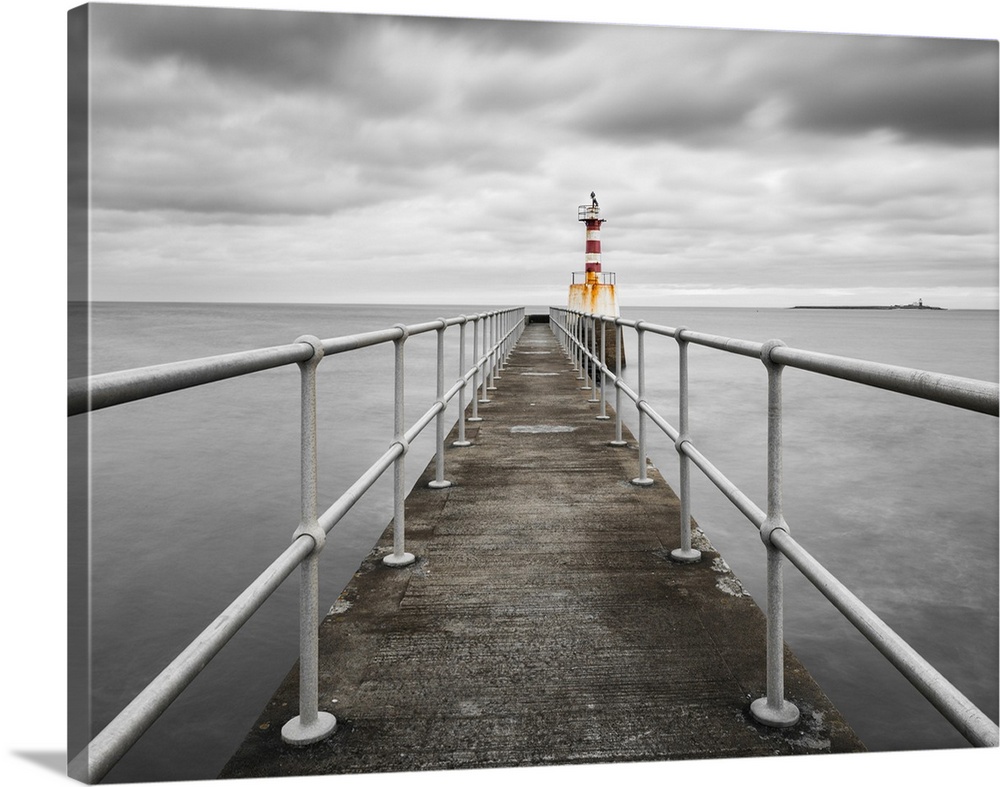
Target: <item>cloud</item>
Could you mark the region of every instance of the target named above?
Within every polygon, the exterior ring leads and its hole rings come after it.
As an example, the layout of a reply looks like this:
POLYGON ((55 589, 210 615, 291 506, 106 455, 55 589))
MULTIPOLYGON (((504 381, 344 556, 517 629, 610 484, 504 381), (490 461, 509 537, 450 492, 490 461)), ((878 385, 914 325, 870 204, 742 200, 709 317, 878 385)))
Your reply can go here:
POLYGON ((788 91, 792 95, 790 121, 795 127, 825 134, 854 134, 885 129, 900 133, 907 141, 963 145, 996 146, 998 121, 998 50, 996 41, 979 41, 880 37, 826 36, 788 91))
POLYGON ((752 145, 770 139, 776 131, 842 136, 889 130, 910 141, 995 146, 997 139, 997 42, 713 30, 609 28, 593 41, 593 68, 578 71, 593 78, 588 105, 578 106, 572 120, 612 138, 635 143, 675 141, 694 146, 752 145), (595 53, 614 53, 607 59, 595 53))
POLYGON ((97 45, 103 56, 115 58, 136 68, 155 67, 163 63, 170 63, 227 81, 247 83, 294 91, 349 82, 364 71, 354 63, 365 60, 363 47, 357 36, 358 31, 370 29, 370 17, 348 14, 207 8, 96 5, 91 10, 97 45))
POLYGON ((892 284, 893 279, 993 287, 996 261, 996 43, 651 27, 96 5, 91 66, 95 292, 154 298, 168 280, 174 297, 231 298, 298 298, 295 282, 306 278, 346 299, 378 299, 387 285, 414 293, 503 292, 533 289, 562 293, 570 271, 582 267, 582 236, 575 209, 596 188, 606 215, 605 262, 627 284, 714 282, 717 288, 892 284), (239 286, 221 284, 240 269, 239 286))

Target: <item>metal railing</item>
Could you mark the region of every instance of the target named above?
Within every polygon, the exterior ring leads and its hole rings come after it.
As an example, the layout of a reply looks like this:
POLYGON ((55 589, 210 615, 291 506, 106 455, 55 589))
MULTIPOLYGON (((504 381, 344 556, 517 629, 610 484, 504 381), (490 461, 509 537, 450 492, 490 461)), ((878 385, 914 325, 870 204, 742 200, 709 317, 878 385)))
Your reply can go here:
POLYGON ((300 566, 300 679, 299 714, 282 727, 282 739, 293 745, 304 745, 330 735, 337 724, 334 715, 318 711, 318 556, 330 531, 391 466, 394 470, 393 551, 383 559, 388 566, 406 566, 416 558, 405 550, 405 457, 412 442, 432 420, 436 421, 436 469, 433 489, 451 485, 444 477, 444 417, 449 401, 459 396, 458 446, 471 444, 465 438, 465 420, 479 421, 478 404, 489 402, 488 393, 525 324, 523 307, 448 318, 323 340, 304 335, 291 344, 69 380, 68 413, 73 416, 153 396, 294 363, 299 366, 301 382, 301 516, 290 545, 69 763, 69 775, 89 783, 99 782, 291 573, 300 566), (325 357, 389 342, 394 343, 394 437, 385 452, 321 515, 317 510, 316 369, 325 357), (437 400, 407 429, 404 418, 404 348, 408 337, 433 331, 437 334, 437 400), (444 335, 448 327, 459 326, 459 377, 448 390, 444 388, 444 335), (472 363, 467 369, 467 324, 473 324, 472 363), (466 388, 472 383, 472 416, 466 419, 466 388))
POLYGON ((616 272, 612 271, 600 271, 596 272, 580 271, 573 271, 571 274, 571 284, 581 284, 586 283, 589 277, 596 276, 599 284, 615 286, 616 282, 616 272))
POLYGON ((757 527, 767 552, 767 600, 766 695, 751 702, 751 714, 763 724, 779 727, 795 725, 800 714, 796 706, 784 698, 782 563, 785 557, 903 674, 966 739, 975 746, 998 746, 998 726, 982 712, 793 539, 782 513, 782 370, 788 366, 994 416, 1000 415, 1000 386, 993 383, 791 348, 776 340, 760 343, 696 332, 683 327, 668 327, 637 320, 592 315, 552 307, 549 324, 578 371, 578 379, 591 379, 592 402, 601 402, 599 419, 606 418, 606 390, 610 382, 615 388, 615 438, 609 444, 623 447, 621 420, 623 394, 633 401, 639 414, 638 442, 639 474, 631 483, 648 487, 646 424, 651 421, 673 442, 679 457, 681 516, 681 547, 670 554, 681 563, 700 560, 700 553, 691 547, 689 470, 692 463, 757 527), (762 360, 768 377, 767 466, 767 511, 762 510, 695 447, 688 432, 688 369, 687 348, 690 343, 762 360), (646 401, 644 335, 653 334, 673 338, 679 346, 679 420, 676 429, 646 401), (621 333, 626 326, 637 332, 637 392, 621 378, 621 333), (607 330, 615 331, 616 367, 613 372, 606 364, 607 330))

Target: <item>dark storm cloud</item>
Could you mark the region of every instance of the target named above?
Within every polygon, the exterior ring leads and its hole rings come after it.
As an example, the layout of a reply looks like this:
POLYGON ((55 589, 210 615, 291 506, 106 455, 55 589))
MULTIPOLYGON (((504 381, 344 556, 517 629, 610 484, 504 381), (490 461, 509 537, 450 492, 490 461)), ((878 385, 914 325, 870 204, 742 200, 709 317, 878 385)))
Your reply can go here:
POLYGON ((593 41, 594 69, 579 72, 591 75, 589 105, 578 104, 566 121, 611 140, 644 143, 673 142, 700 147, 751 143, 776 130, 801 131, 832 137, 891 131, 907 140, 959 145, 996 145, 998 115, 997 42, 815 34, 623 27, 611 29, 593 41))
MULTIPOLYGON (((319 101, 337 97, 350 103, 344 109, 361 115, 390 116, 413 112, 433 98, 432 87, 421 81, 415 72, 404 67, 388 69, 396 64, 383 44, 398 26, 398 18, 368 15, 226 9, 143 6, 96 6, 97 46, 105 51, 110 65, 125 73, 168 67, 192 81, 205 77, 207 89, 220 85, 258 101, 278 95, 314 95, 319 101)), ((155 93, 129 97, 130 123, 154 122, 168 113, 205 112, 204 95, 195 90, 174 103, 155 93)), ((108 106, 108 117, 112 117, 114 106, 108 106)))
POLYGON ((621 27, 601 30, 588 45, 589 63, 579 68, 581 91, 586 100, 577 103, 566 122, 605 138, 629 143, 674 142, 698 146, 730 142, 747 114, 769 96, 766 86, 755 82, 752 69, 744 61, 743 53, 747 47, 746 36, 735 32, 644 27, 621 27))
POLYGON ((995 145, 997 141, 998 107, 998 50, 996 41, 987 41, 817 36, 819 44, 815 56, 800 64, 794 81, 788 81, 785 94, 790 102, 790 123, 800 128, 827 134, 853 134, 882 129, 892 130, 911 140, 923 140, 954 145, 995 145))
POLYGON ((549 56, 578 46, 581 35, 595 26, 582 24, 537 22, 497 19, 493 20, 434 17, 392 17, 393 21, 406 23, 407 27, 420 33, 429 33, 445 43, 461 45, 486 56, 517 51, 538 56, 549 56))
POLYGON ((170 59, 241 79, 294 89, 328 80, 342 62, 349 74, 351 62, 358 53, 353 31, 365 21, 357 15, 201 8, 196 10, 180 7, 158 6, 116 6, 95 4, 94 12, 101 43, 111 52, 139 67, 159 60, 170 59))

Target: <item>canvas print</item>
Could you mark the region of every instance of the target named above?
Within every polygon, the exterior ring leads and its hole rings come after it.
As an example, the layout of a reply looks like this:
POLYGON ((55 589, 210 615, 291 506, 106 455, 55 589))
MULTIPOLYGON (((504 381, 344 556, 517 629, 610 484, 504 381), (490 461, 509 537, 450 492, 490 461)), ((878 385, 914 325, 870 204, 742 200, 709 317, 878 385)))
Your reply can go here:
POLYGON ((567 778, 568 766, 803 759, 819 769, 831 756, 998 747, 998 41, 990 40, 309 11, 90 3, 68 12, 69 776, 89 784, 518 770, 535 778, 567 778))

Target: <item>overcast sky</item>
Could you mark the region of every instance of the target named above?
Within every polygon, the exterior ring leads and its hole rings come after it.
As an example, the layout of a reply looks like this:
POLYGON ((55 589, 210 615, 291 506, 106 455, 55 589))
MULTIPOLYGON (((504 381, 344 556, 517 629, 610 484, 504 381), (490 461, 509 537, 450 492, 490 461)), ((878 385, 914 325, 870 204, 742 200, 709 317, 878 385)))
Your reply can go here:
POLYGON ((616 272, 622 305, 772 306, 924 302, 954 308, 998 308, 998 52, 997 41, 592 24, 97 4, 90 13, 92 298, 158 300, 563 304, 572 272, 584 268, 584 231, 576 210, 596 190, 603 214, 603 268, 616 272))

